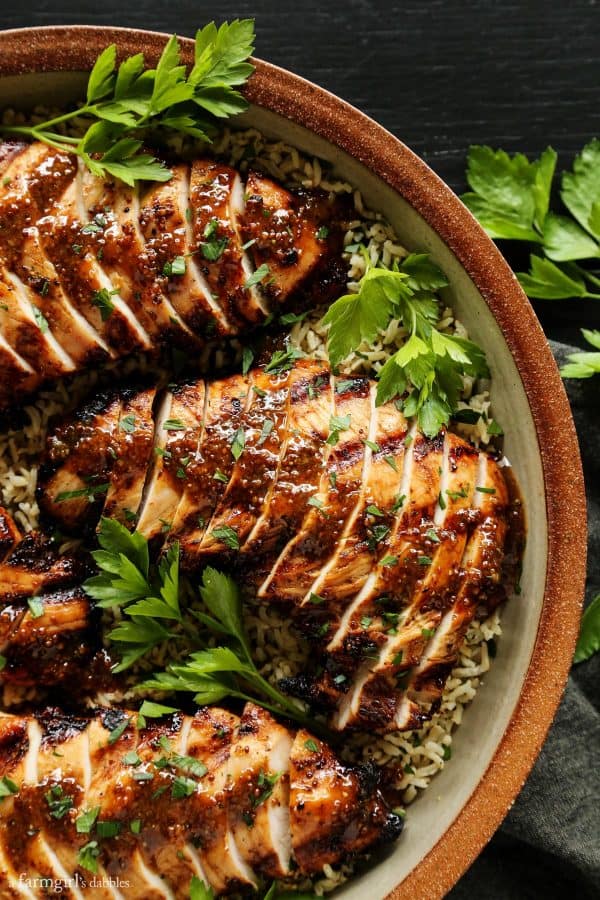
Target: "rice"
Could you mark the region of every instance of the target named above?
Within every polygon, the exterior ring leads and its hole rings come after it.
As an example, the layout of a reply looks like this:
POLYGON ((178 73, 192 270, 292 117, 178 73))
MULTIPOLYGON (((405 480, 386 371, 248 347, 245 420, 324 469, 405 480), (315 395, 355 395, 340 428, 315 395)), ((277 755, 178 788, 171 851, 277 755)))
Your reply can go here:
MULTIPOLYGON (((439 711, 420 730, 377 736, 359 733, 347 740, 343 756, 350 762, 371 761, 388 770, 405 806, 411 804, 450 760, 453 736, 490 666, 495 641, 502 635, 498 610, 485 621, 475 622, 469 628, 457 663, 447 683, 439 711)), ((309 159, 284 142, 270 140, 255 129, 233 131, 225 128, 212 147, 213 153, 243 171, 254 165, 290 186, 318 187, 331 193, 352 195, 356 217, 349 225, 343 241, 348 268, 348 292, 356 291, 368 265, 391 265, 409 254, 383 216, 366 208, 361 194, 317 159, 309 159)), ((22 425, 0 432, 0 494, 2 502, 25 532, 38 527, 39 512, 35 497, 39 458, 51 417, 72 407, 112 378, 112 373, 153 369, 154 364, 138 359, 111 366, 103 373, 87 373, 39 394, 36 400, 24 408, 22 425)), ((275 610, 250 604, 246 611, 246 625, 255 657, 263 675, 274 683, 302 671, 310 650, 275 610)), ((357 355, 342 365, 342 371, 375 374, 404 342, 408 334, 395 319, 371 344, 361 346, 357 355)), ((489 443, 490 403, 488 385, 465 378, 459 408, 475 410, 482 415, 474 425, 457 424, 456 431, 479 446, 489 443)), ((315 309, 293 326, 288 340, 304 354, 327 360, 326 331, 321 322, 323 309, 315 309)), ((175 640, 163 645, 137 666, 134 678, 161 667, 186 653, 185 643, 175 640)), ((213 372, 240 356, 240 345, 234 341, 226 351, 209 345, 198 362, 200 370, 213 372)), ((335 869, 325 865, 322 877, 308 887, 318 894, 329 892, 353 874, 351 865, 335 869)), ((467 337, 467 332, 450 308, 445 308, 439 326, 441 330, 467 337)), ((35 692, 4 688, 4 708, 35 698, 35 692)), ((120 703, 130 695, 113 693, 96 696, 93 703, 120 703)), ((172 148, 184 154, 194 151, 186 138, 175 138, 172 148)), ((113 611, 104 615, 105 634, 114 623, 113 611)), ((3 120, 21 121, 20 113, 6 112, 3 120)))

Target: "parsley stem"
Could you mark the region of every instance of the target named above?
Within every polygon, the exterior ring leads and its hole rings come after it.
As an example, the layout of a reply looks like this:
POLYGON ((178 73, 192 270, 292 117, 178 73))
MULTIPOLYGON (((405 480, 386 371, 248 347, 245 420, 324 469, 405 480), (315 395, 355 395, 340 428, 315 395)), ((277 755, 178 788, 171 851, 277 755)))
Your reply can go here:
MULTIPOLYGON (((600 278, 596 277, 590 272, 582 267, 578 265, 576 267, 580 274, 586 279, 596 286, 600 287, 600 278)), ((586 296, 596 296, 598 295, 586 294, 586 296)))

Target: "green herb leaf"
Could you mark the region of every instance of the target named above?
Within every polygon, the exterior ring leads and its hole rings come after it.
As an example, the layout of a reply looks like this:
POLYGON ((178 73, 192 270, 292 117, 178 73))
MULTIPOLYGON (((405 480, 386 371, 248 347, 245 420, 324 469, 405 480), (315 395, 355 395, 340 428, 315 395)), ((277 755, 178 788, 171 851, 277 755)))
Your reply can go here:
POLYGON ((44 613, 44 607, 42 599, 39 597, 31 597, 27 599, 27 602, 32 618, 36 619, 42 617, 44 613))
POLYGON ((215 895, 211 887, 205 884, 198 876, 194 875, 191 880, 189 890, 189 894, 190 900, 215 900, 215 895))
MULTIPOLYGON (((600 373, 600 352, 581 351, 567 356, 568 361, 561 369, 560 371, 563 378, 588 378, 597 373, 600 373)), ((582 333, 587 342, 598 351, 600 351, 600 331, 597 330, 593 331, 582 328, 582 333)))
POLYGON ((226 525, 215 528, 211 531, 211 535, 213 536, 224 544, 229 548, 235 550, 240 550, 240 545, 238 535, 232 527, 226 525))
POLYGON ((98 874, 98 858, 101 854, 101 851, 97 841, 94 840, 89 842, 79 849, 77 857, 78 865, 94 874, 98 874))
POLYGON ((78 816, 75 822, 77 833, 86 834, 91 833, 101 808, 98 806, 85 811, 78 816))
POLYGON ((555 263, 535 255, 530 255, 530 273, 517 272, 517 277, 525 293, 531 298, 548 299, 564 299, 574 297, 585 297, 587 293, 585 282, 575 269, 566 265, 561 268, 555 263))
POLYGON ((596 653, 600 651, 600 593, 592 601, 585 611, 582 618, 580 632, 574 657, 574 663, 580 663, 586 660, 596 653))
POLYGON ((328 343, 329 358, 334 367, 338 366, 349 354, 364 342, 372 341, 380 330, 386 327, 396 308, 398 295, 408 291, 408 274, 383 269, 371 268, 360 281, 358 293, 341 297, 332 304, 322 321, 324 325, 329 326, 328 343))
POLYGON ((572 173, 563 173, 561 197, 567 208, 583 228, 600 241, 600 140, 594 139, 584 147, 580 154, 574 160, 572 173))
POLYGON ((548 207, 551 186, 556 163, 556 153, 548 147, 539 159, 531 162, 522 154, 516 154, 512 157, 503 151, 484 146, 472 146, 469 150, 467 161, 467 180, 472 191, 461 198, 492 238, 516 239, 540 243, 542 230, 548 207))

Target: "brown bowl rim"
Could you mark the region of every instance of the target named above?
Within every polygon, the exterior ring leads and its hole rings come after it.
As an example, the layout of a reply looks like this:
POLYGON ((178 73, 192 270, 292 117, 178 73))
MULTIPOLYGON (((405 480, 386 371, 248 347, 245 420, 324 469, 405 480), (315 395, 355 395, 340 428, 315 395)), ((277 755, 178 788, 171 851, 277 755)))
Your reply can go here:
MULTIPOLYGON (((535 645, 516 708, 488 767, 469 799, 439 841, 387 898, 393 900, 416 897, 442 897, 452 887, 493 835, 520 791, 538 755, 561 698, 566 683, 578 631, 586 568, 586 506, 579 449, 567 397, 548 344, 533 310, 502 255, 454 193, 417 156, 389 132, 355 108, 320 87, 272 64, 255 59, 256 70, 244 91, 248 100, 307 128, 353 156, 404 197, 448 245, 476 285, 493 314, 516 363, 529 402, 541 454, 548 521, 548 560, 544 599, 535 645)), ((114 42, 123 54, 144 51, 148 60, 155 62, 166 40, 165 34, 137 29, 68 25, 17 29, 0 32, 0 76, 36 72, 89 70, 100 50, 114 42)), ((189 38, 181 38, 183 52, 191 61, 193 43, 189 38)))

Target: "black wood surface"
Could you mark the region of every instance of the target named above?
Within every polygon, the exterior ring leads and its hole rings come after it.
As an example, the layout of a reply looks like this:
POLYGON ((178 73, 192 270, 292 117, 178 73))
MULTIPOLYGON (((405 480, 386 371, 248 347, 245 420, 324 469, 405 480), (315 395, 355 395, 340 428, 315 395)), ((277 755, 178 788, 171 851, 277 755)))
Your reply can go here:
MULTIPOLYGON (((545 0, 441 0, 397 2, 286 0, 222 0, 215 2, 139 0, 134 5, 117 0, 47 0, 43 3, 24 0, 10 5, 4 0, 0 8, 0 28, 55 24, 116 24, 193 35, 197 26, 211 20, 253 15, 257 23, 257 55, 290 69, 322 85, 362 109, 419 153, 456 192, 464 189, 464 157, 470 143, 483 143, 536 155, 549 143, 558 151, 564 167, 586 140, 600 133, 599 75, 600 10, 594 0, 571 0, 566 4, 545 0)), ((559 339, 576 339, 578 325, 600 325, 598 306, 589 302, 560 303, 545 301, 535 305, 548 334, 559 339)), ((505 247, 511 261, 518 266, 519 257, 505 247)))
MULTIPOLYGON (((429 0, 385 3, 366 0, 245 0, 212 2, 141 0, 128 4, 120 0, 21 0, 10 4, 5 0, 0 4, 0 28, 56 24, 114 24, 191 35, 206 21, 248 16, 257 18, 257 55, 285 67, 325 87, 362 109, 420 154, 456 192, 464 190, 465 154, 470 143, 483 143, 535 156, 550 143, 559 153, 559 165, 564 169, 584 143, 600 133, 599 75, 600 5, 594 0, 429 0)), ((558 897, 564 881, 557 877, 555 892, 549 882, 541 891, 526 879, 544 876, 540 855, 534 871, 527 834, 521 844, 501 833, 487 850, 470 880, 464 880, 453 896, 463 898, 476 895, 487 899, 558 897), (517 893, 501 889, 503 868, 516 866, 523 875, 517 893), (485 871, 495 884, 480 880, 485 871)), ((549 336, 576 342, 580 325, 600 327, 600 301, 537 302, 536 309, 549 336)), ((514 248, 505 248, 513 265, 520 265, 514 248)), ((573 880, 577 884, 576 865, 567 852, 573 880)))

